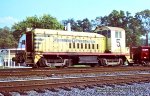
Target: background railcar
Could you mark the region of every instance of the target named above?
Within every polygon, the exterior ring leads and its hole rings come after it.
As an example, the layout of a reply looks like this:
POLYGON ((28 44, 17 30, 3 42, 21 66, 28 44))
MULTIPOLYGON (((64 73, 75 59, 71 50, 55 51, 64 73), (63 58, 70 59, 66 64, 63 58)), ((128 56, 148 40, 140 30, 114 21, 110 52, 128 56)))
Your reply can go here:
POLYGON ((131 50, 130 53, 130 57, 132 60, 134 64, 142 65, 140 64, 145 65, 150 65, 150 46, 141 46, 137 47, 131 47, 130 50, 131 50))

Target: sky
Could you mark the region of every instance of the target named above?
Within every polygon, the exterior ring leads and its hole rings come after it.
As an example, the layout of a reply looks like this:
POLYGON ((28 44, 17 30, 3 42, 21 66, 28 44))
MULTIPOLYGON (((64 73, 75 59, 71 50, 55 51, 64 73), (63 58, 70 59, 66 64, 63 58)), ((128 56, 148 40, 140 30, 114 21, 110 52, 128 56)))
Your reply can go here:
POLYGON ((142 11, 146 9, 150 9, 150 0, 0 0, 0 28, 2 28, 6 26, 11 27, 13 24, 26 19, 26 17, 34 16, 36 15, 39 17, 43 15, 44 14, 49 14, 54 17, 60 22, 63 20, 67 20, 72 18, 75 20, 84 20, 82 19, 87 18, 90 20, 94 20, 96 17, 101 16, 109 15, 113 10, 117 10, 118 11, 122 10, 126 12, 127 11, 129 11, 133 17, 135 13, 142 11))

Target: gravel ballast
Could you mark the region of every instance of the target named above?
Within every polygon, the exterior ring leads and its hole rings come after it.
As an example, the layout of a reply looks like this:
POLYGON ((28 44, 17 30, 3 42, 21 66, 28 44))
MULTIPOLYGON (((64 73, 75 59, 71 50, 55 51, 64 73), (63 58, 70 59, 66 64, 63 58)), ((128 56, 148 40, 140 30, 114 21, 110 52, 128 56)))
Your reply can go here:
POLYGON ((14 94, 12 91, 12 96, 150 96, 150 83, 146 83, 142 82, 144 83, 133 83, 129 85, 128 84, 118 85, 110 86, 104 85, 100 87, 94 86, 93 87, 95 88, 87 88, 83 89, 75 88, 71 88, 70 92, 63 89, 57 89, 59 90, 55 92, 50 90, 45 90, 45 92, 43 93, 39 93, 35 91, 31 91, 25 92, 28 94, 26 95, 19 95, 18 93, 14 94))

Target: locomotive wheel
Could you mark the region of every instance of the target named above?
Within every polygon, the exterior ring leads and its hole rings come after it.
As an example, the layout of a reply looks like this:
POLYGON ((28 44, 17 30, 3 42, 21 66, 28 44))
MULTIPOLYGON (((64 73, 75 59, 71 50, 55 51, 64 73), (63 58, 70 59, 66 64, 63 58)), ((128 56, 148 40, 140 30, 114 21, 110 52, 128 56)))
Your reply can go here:
POLYGON ((34 64, 35 65, 26 65, 33 68, 38 68, 38 66, 34 64))
POLYGON ((142 66, 149 66, 150 64, 150 62, 148 61, 142 61, 142 66))
POLYGON ((150 62, 148 60, 146 66, 150 66, 150 62))
POLYGON ((44 57, 41 57, 38 62, 38 64, 37 62, 38 67, 46 67, 46 61, 44 57))
POLYGON ((104 58, 101 59, 101 64, 102 66, 106 66, 107 64, 106 63, 106 59, 104 58))
POLYGON ((72 59, 68 59, 65 65, 65 67, 71 67, 73 63, 72 59))
POLYGON ((91 67, 95 67, 95 64, 90 64, 91 67))
POLYGON ((122 58, 119 58, 119 65, 123 65, 124 63, 122 58))
POLYGON ((129 63, 129 66, 133 66, 133 63, 129 63))
POLYGON ((142 66, 144 66, 148 63, 145 61, 144 61, 142 62, 142 66))

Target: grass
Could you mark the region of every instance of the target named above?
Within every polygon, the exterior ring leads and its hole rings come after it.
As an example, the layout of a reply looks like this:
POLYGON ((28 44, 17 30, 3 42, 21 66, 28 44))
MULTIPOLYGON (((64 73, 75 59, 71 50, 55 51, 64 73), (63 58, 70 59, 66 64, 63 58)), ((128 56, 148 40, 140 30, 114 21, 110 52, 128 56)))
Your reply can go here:
POLYGON ((9 69, 9 68, 4 66, 0 66, 0 69, 9 69))

